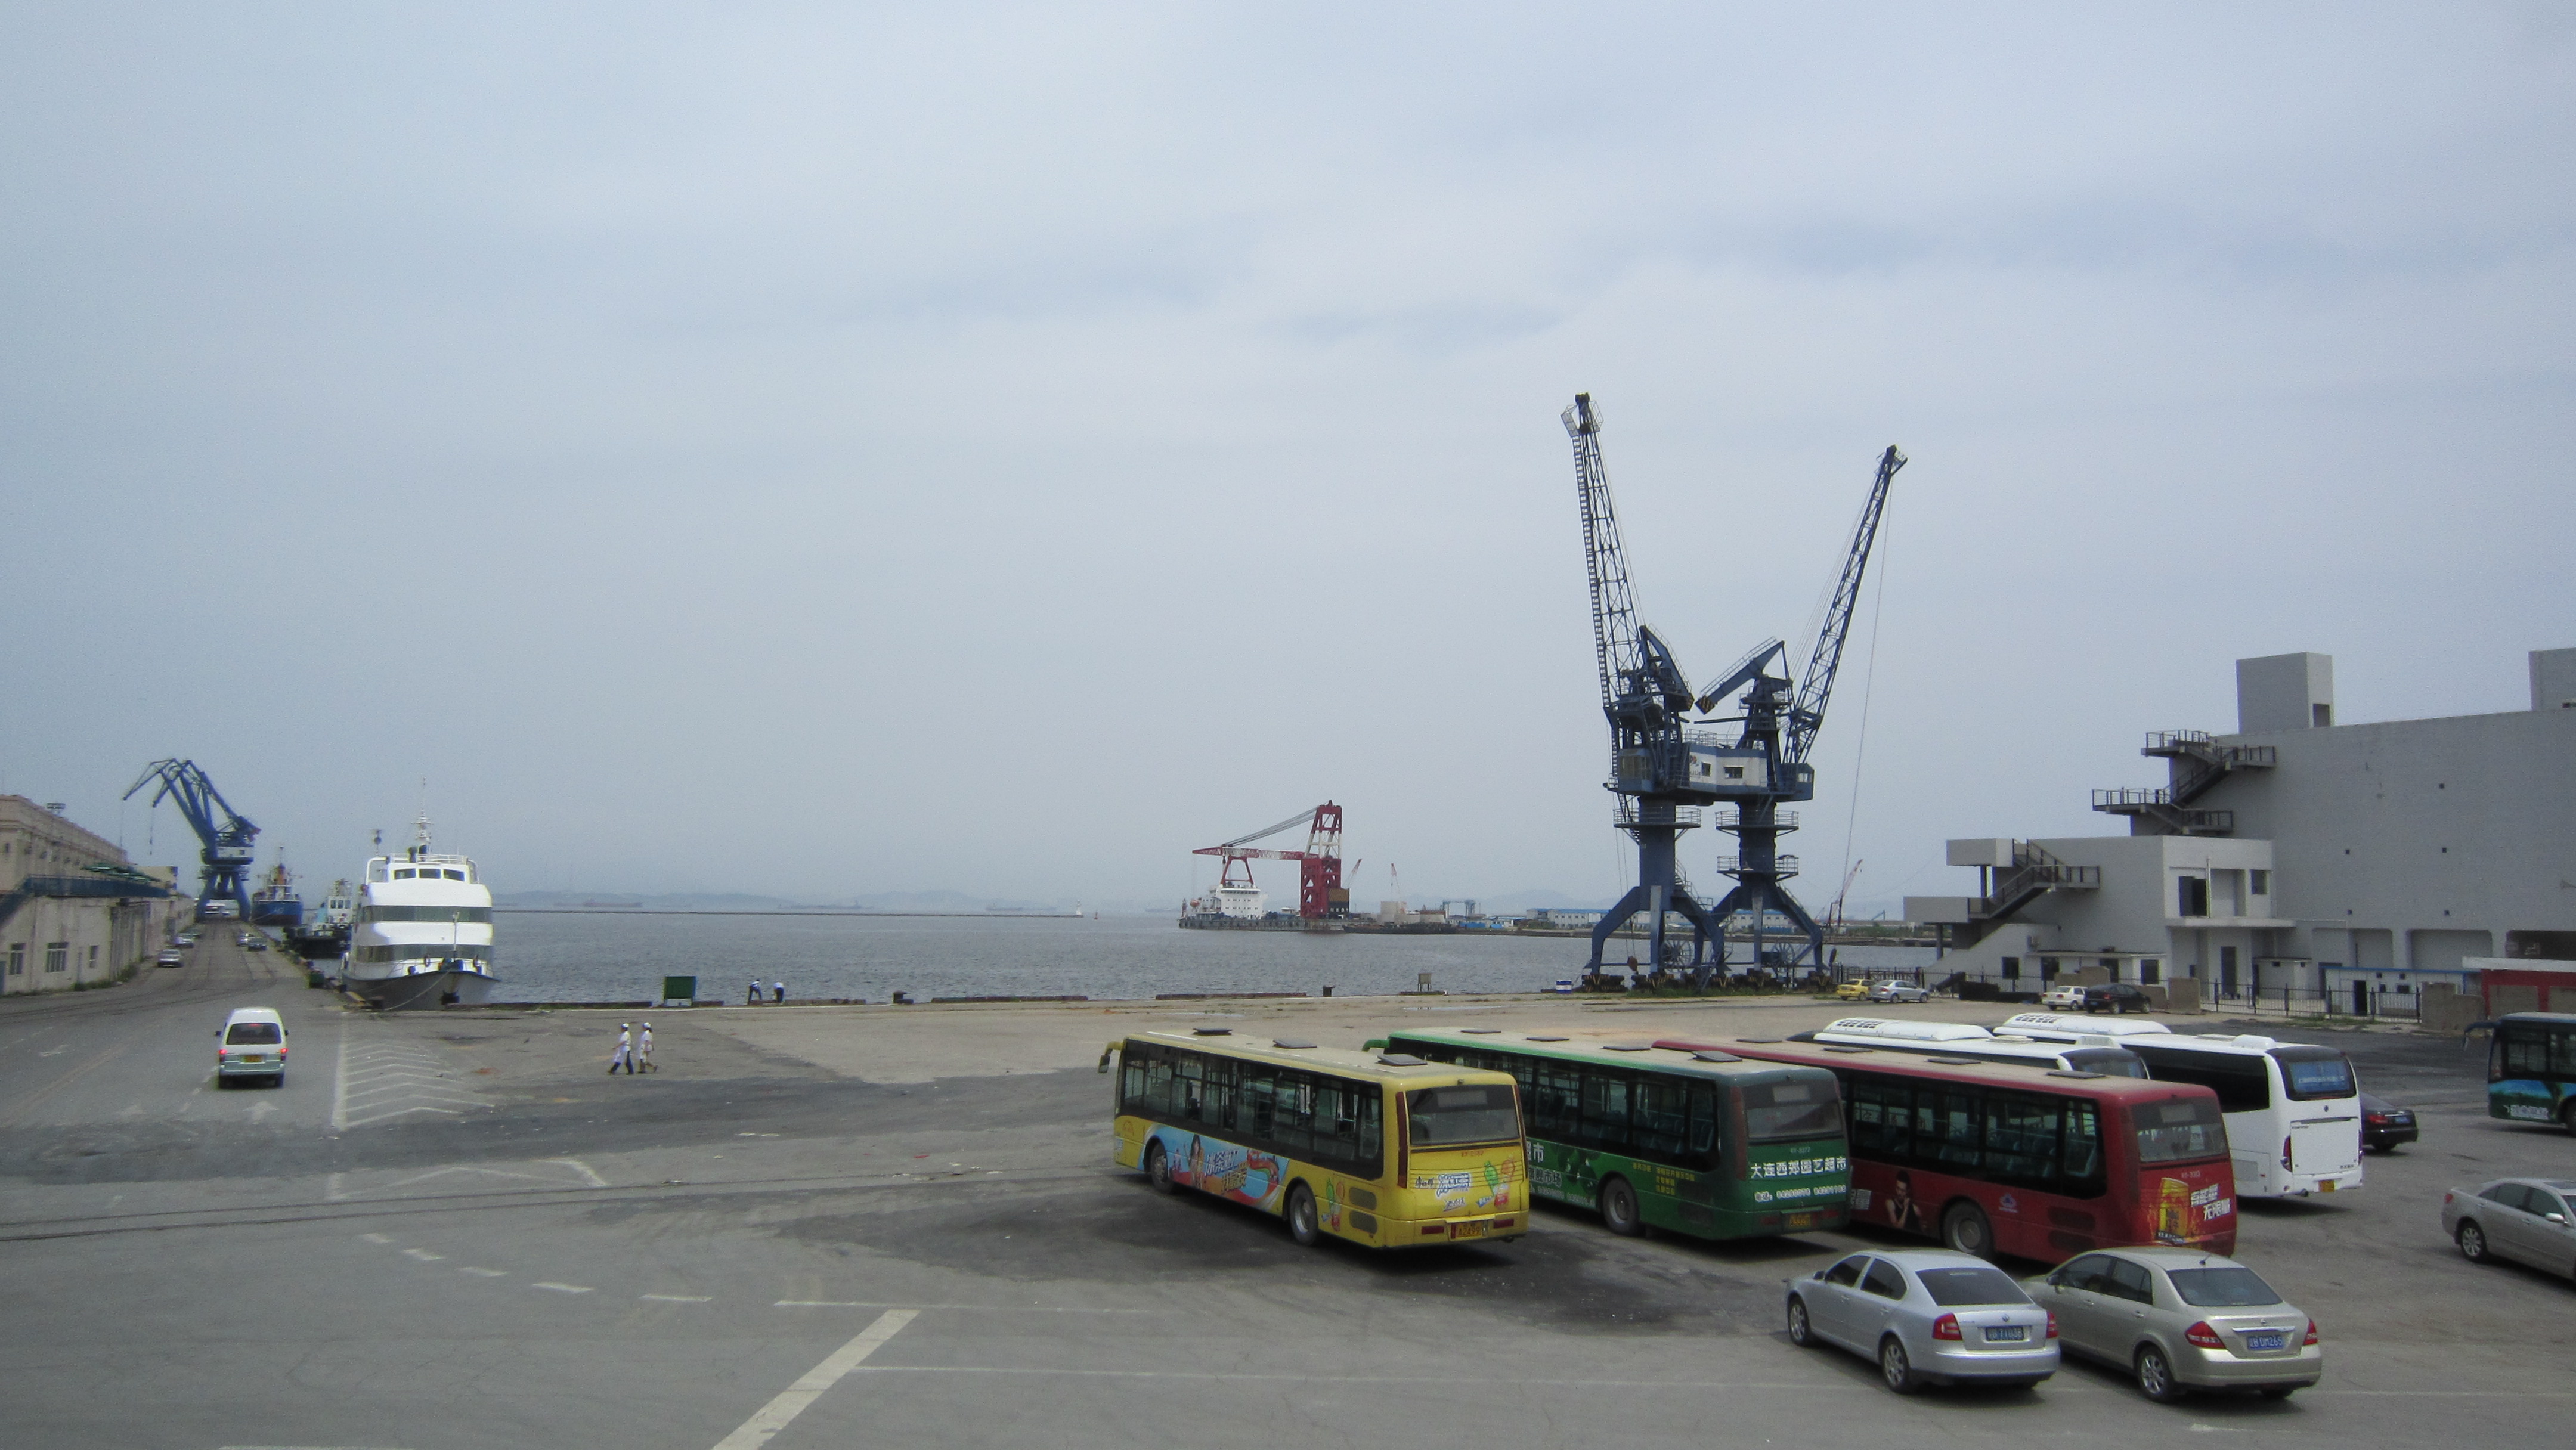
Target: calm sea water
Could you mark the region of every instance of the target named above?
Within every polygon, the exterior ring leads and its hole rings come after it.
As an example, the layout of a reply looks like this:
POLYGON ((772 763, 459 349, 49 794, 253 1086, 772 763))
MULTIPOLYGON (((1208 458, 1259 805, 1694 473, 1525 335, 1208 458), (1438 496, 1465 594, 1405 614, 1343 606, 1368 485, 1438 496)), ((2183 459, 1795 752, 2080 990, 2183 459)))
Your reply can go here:
MULTIPOLYGON (((1082 995, 1101 1000, 1143 999, 1170 992, 1316 992, 1330 984, 1338 995, 1381 995, 1414 988, 1421 972, 1445 992, 1533 991, 1579 971, 1589 946, 1582 940, 1485 935, 1401 936, 1186 930, 1163 918, 920 918, 860 916, 719 916, 519 912, 496 912, 497 999, 513 1001, 590 1001, 652 998, 666 975, 696 975, 701 998, 741 1000, 750 979, 785 982, 791 998, 866 998, 880 1002, 899 989, 916 997, 1082 995)), ((1912 967, 1932 960, 1929 948, 1844 947, 1845 965, 1912 967)))

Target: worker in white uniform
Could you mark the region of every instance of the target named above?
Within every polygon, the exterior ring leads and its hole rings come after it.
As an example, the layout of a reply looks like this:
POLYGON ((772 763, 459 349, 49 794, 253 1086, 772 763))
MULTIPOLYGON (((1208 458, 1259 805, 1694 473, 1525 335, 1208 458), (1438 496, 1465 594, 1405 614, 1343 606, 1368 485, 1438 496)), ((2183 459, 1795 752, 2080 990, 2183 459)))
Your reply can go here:
POLYGON ((634 1071, 633 1050, 631 1024, 621 1023, 620 1035, 608 1069, 609 1074, 614 1075, 622 1065, 631 1076, 634 1071))
POLYGON ((641 1024, 635 1062, 642 1072, 652 1072, 656 1070, 652 1053, 652 1031, 649 1021, 641 1024))

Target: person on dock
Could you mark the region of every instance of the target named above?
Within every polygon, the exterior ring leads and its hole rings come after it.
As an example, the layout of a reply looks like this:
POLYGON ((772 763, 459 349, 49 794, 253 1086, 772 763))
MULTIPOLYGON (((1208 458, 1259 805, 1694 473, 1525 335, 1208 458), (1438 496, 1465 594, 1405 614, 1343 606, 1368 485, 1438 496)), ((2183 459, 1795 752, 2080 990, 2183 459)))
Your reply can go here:
POLYGON ((657 1070, 653 1060, 653 1038, 650 1023, 646 1020, 641 1025, 634 1062, 637 1069, 649 1073, 657 1070))
POLYGON ((747 995, 747 1005, 759 1005, 762 993, 761 985, 755 977, 750 980, 747 995))
POLYGON ((783 981, 774 981, 772 985, 774 996, 774 1004, 783 1005, 785 994, 785 989, 783 981))
POLYGON ((633 1045, 631 1024, 621 1023, 619 1038, 608 1069, 609 1075, 615 1075, 622 1066, 631 1076, 634 1072, 633 1045))

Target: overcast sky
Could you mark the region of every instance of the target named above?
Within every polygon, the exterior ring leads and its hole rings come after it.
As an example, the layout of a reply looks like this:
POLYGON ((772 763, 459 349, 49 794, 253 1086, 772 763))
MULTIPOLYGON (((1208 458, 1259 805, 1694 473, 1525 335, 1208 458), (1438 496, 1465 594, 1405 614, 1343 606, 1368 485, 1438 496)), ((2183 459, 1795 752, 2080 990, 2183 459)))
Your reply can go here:
MULTIPOLYGON (((2569 448, 2576 284, 2576 12, 2551 4, 1851 8, 79 5, 0 7, 0 783, 165 862, 193 857, 174 816, 117 804, 145 762, 192 756, 308 877, 353 874, 376 827, 398 839, 420 802, 502 890, 744 890, 815 900, 938 887, 1012 899, 1175 900, 1209 873, 1189 852, 1333 797, 1347 808, 1357 898, 1422 897, 1620 890, 1630 846, 1612 832, 1564 406, 1592 391, 1645 615, 1703 678, 1771 634, 1802 659, 1879 450, 1909 453, 1822 744, 1798 887, 1820 905, 1853 855, 1862 910, 1969 883, 1939 863, 1945 836, 2119 834, 2087 791, 2163 780, 2144 730, 2234 727, 2233 659, 2308 648, 2335 655, 2343 721, 2523 709, 2527 650, 2576 645, 2569 448)), ((1706 834, 1685 840, 1690 874, 1717 886, 1706 834)))

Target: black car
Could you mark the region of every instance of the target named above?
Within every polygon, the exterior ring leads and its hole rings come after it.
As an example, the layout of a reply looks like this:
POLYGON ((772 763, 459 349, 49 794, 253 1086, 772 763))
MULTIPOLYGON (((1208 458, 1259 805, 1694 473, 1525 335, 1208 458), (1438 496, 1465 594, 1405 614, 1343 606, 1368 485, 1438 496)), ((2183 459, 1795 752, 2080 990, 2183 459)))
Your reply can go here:
POLYGON ((2082 1010, 2087 1014, 2107 1010, 2117 1015, 2129 1012, 2149 1012, 2153 1007, 2146 994, 2137 986, 2125 983, 2088 984, 2083 990, 2082 1010))
POLYGON ((2362 1117, 2363 1144, 2367 1150, 2384 1154, 2393 1152, 2399 1144, 2415 1142, 2419 1135, 2413 1111, 2366 1092, 2359 1095, 2362 1117))

